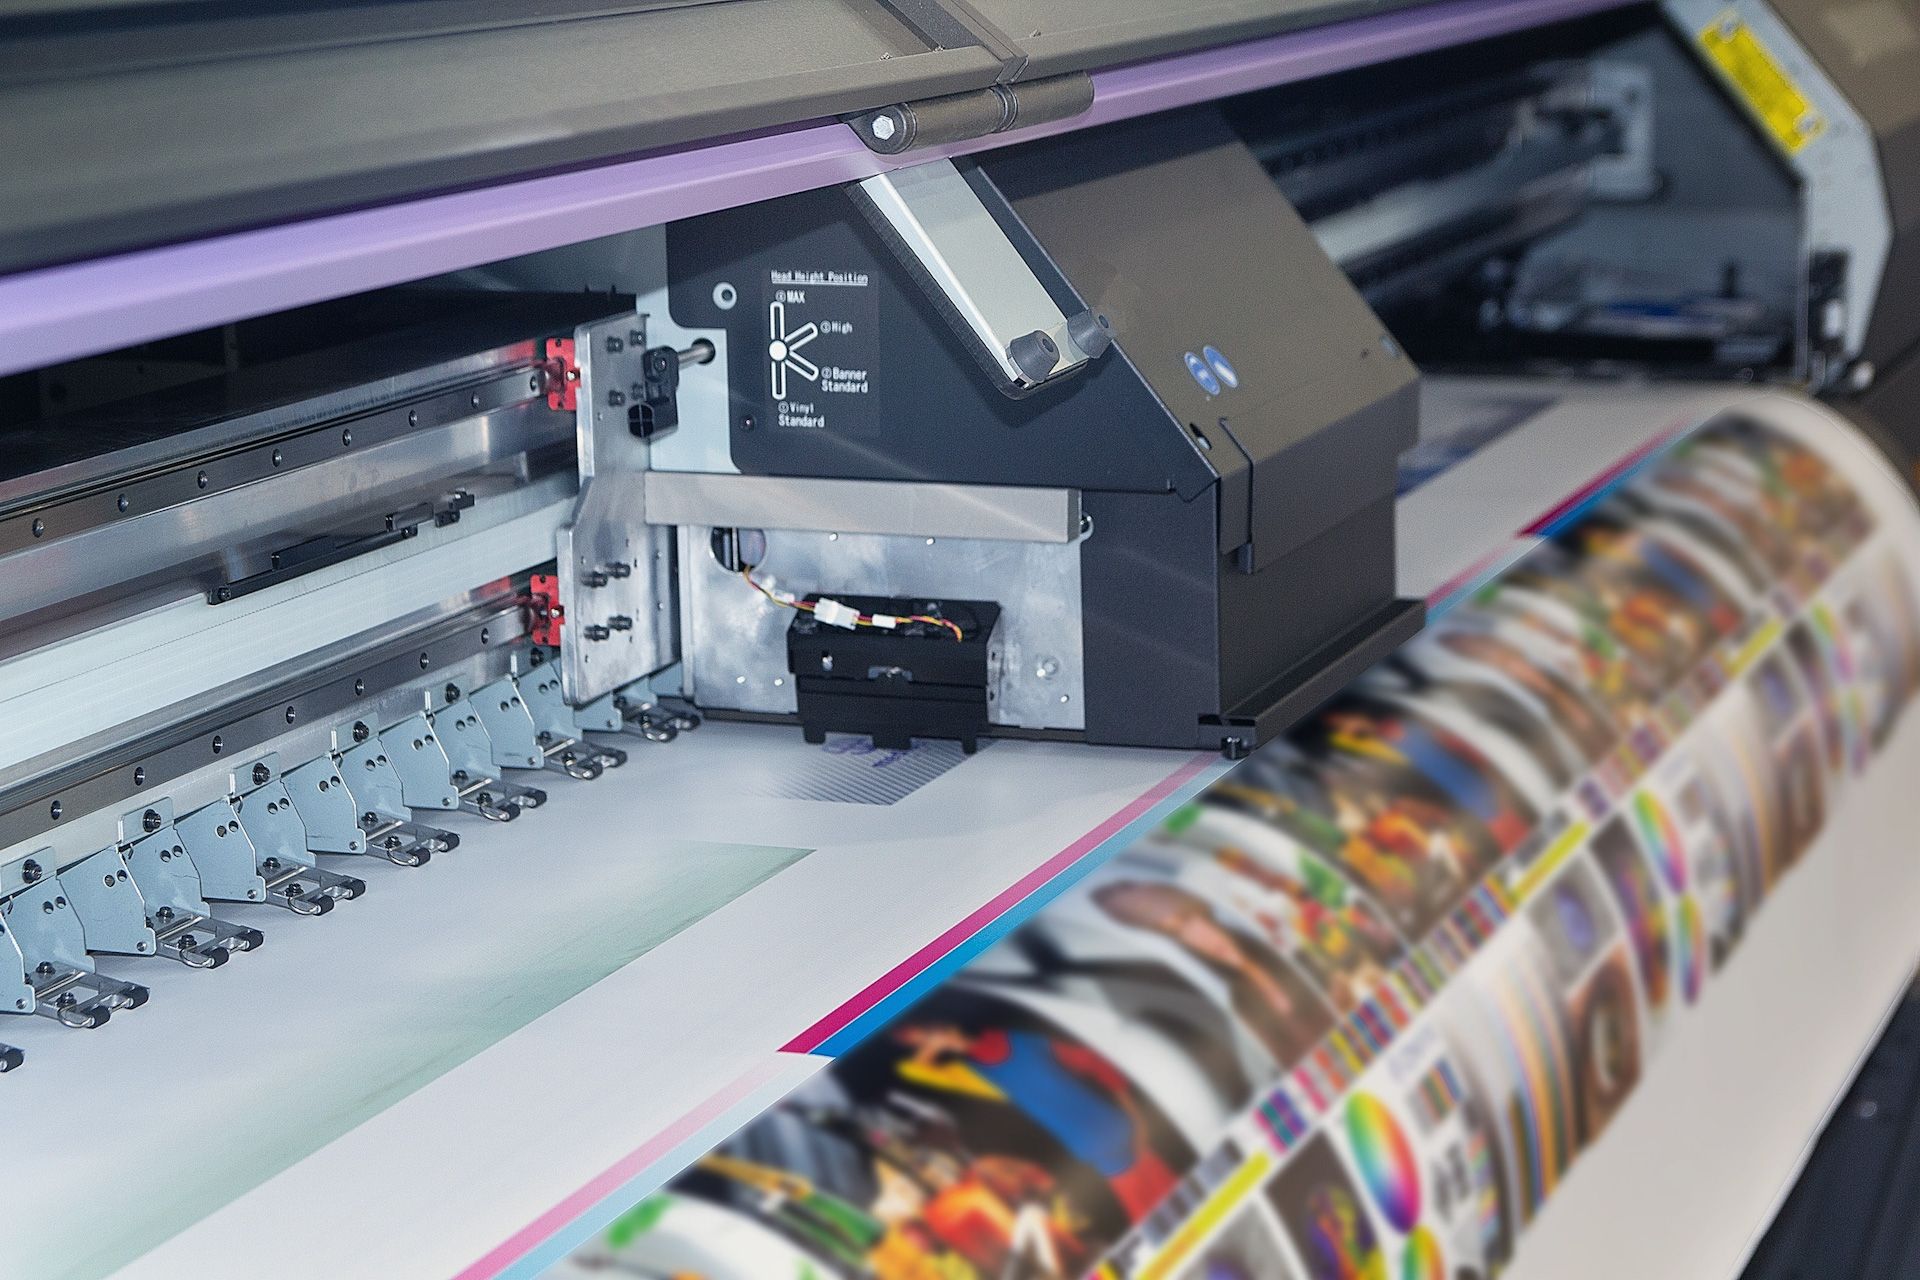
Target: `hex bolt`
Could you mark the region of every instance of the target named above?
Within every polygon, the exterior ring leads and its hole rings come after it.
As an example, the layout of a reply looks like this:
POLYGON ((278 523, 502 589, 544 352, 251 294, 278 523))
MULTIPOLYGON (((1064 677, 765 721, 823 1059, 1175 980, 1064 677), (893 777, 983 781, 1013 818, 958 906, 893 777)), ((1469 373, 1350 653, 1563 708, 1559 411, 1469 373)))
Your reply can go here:
POLYGON ((599 624, 592 624, 583 629, 586 638, 592 641, 604 641, 610 638, 612 633, 607 626, 599 624))
POLYGON ((606 571, 613 579, 626 579, 631 575, 632 569, 631 564, 621 561, 615 561, 607 564, 606 571))
POLYGON ((270 780, 271 772, 268 766, 264 762, 253 765, 251 773, 251 777, 255 786, 263 786, 270 780))
POLYGON ((24 883, 29 885, 35 883, 43 877, 44 871, 40 864, 35 860, 29 859, 21 867, 21 877, 24 883))
POLYGON ((613 630, 622 632, 629 631, 633 628, 633 619, 626 615, 613 615, 608 620, 608 624, 613 630))

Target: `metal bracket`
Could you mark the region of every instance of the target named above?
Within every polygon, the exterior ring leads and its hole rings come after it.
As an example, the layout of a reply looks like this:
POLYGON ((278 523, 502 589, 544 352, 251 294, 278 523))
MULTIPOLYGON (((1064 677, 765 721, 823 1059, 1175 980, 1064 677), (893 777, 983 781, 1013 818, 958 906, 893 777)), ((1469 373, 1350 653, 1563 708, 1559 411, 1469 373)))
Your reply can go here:
POLYGON ((589 742, 584 736, 586 729, 565 697, 560 674, 551 663, 529 672, 517 682, 526 708, 533 720, 546 767, 580 780, 593 780, 607 769, 622 766, 627 758, 625 751, 589 742))
POLYGON ((1112 338, 1106 318, 1088 313, 1067 317, 967 179, 950 160, 940 159, 866 178, 853 187, 870 219, 917 277, 963 339, 986 363, 1001 391, 1018 398, 1076 371, 1105 350, 1112 338))
POLYGON ((545 791, 503 780, 495 760, 491 738, 472 700, 458 695, 450 703, 429 712, 427 717, 451 764, 451 777, 461 810, 495 822, 511 821, 526 809, 538 808, 546 801, 545 791))
POLYGON ((303 915, 318 916, 331 910, 337 900, 356 898, 365 892, 365 881, 318 868, 307 846, 307 832, 280 773, 277 755, 270 753, 234 774, 231 805, 240 822, 242 834, 252 848, 266 889, 268 903, 303 915))
POLYGON ((382 740, 363 722, 356 722, 349 733, 358 742, 339 756, 339 771, 356 806, 367 850, 401 866, 420 866, 435 853, 450 851, 460 843, 457 834, 415 823, 405 802, 402 779, 389 758, 382 740))
POLYGON ((630 684, 613 695, 613 704, 621 717, 620 731, 656 743, 670 742, 682 732, 698 729, 703 719, 696 710, 677 695, 681 685, 681 671, 678 663, 660 672, 630 684), (672 695, 662 691, 669 688, 675 691, 672 695))
POLYGON ((145 902, 148 923, 157 942, 157 952, 194 968, 215 968, 225 963, 233 952, 258 948, 265 940, 258 930, 232 924, 214 917, 204 895, 200 875, 174 825, 171 801, 163 797, 141 810, 122 816, 121 825, 125 862, 145 902))
POLYGON ((78 915, 89 952, 150 956, 155 954, 157 941, 146 903, 118 849, 109 847, 64 870, 55 881, 78 915))
POLYGON ((670 596, 670 531, 647 525, 643 479, 649 463, 648 444, 631 429, 629 415, 645 408, 649 384, 644 317, 628 313, 579 327, 572 342, 580 378, 575 411, 580 490, 570 522, 555 536, 559 614, 565 619, 559 664, 568 700, 584 704, 666 664, 674 657, 673 614, 663 606, 670 596))
POLYGON ((461 806, 461 798, 452 780, 453 766, 427 715, 422 711, 380 732, 379 739, 400 780, 403 801, 408 809, 458 810, 461 806))
POLYGON ((266 882, 259 869, 258 856, 240 822, 232 798, 224 797, 175 822, 175 830, 200 874, 202 895, 211 900, 262 903, 268 900, 266 882))
POLYGON ((540 769, 545 767, 545 757, 538 740, 538 731, 514 678, 508 674, 473 692, 468 699, 489 742, 492 766, 496 768, 540 769))
POLYGON ((314 853, 363 854, 367 852, 366 836, 359 823, 359 809, 354 797, 346 787, 334 757, 328 753, 285 773, 281 779, 305 830, 306 849, 314 853))
MULTIPOLYGON (((135 1008, 147 1001, 147 988, 98 974, 86 947, 84 926, 55 879, 39 881, 6 902, 4 909, 6 923, 21 956, 30 1012, 51 1018, 70 1028, 89 1029, 103 1025, 116 1010, 135 1008)), ((51 862, 52 850, 43 851, 51 862)))
MULTIPOLYGON (((27 967, 19 945, 5 922, 4 915, 0 915, 0 987, 12 985, 12 991, 0 989, 0 1012, 27 1014, 33 1011, 35 999, 33 986, 26 972, 27 967)), ((12 1046, 0 1045, 0 1064, 4 1063, 7 1052, 12 1046)), ((0 1070, 9 1069, 4 1065, 0 1065, 0 1070)))

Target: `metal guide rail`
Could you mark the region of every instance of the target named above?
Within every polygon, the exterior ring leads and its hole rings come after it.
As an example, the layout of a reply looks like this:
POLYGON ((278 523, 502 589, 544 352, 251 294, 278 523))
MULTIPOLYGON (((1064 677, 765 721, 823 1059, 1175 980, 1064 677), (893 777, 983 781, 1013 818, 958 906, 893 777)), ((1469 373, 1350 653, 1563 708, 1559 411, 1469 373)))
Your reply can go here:
MULTIPOLYGON (((459 832, 444 825, 454 812, 491 822, 509 822, 548 800, 536 773, 589 782, 625 762, 627 753, 594 736, 626 734, 662 743, 700 722, 691 710, 661 702, 643 680, 574 709, 565 702, 553 650, 528 642, 523 597, 511 595, 460 611, 313 672, 243 693, 197 715, 167 719, 77 761, 37 772, 0 790, 0 846, 32 850, 0 866, 0 1013, 44 1016, 73 1029, 93 1029, 148 1000, 146 986, 100 971, 100 961, 163 957, 195 969, 213 969, 265 943, 265 932, 247 921, 260 906, 316 917, 367 891, 348 859, 374 858, 413 868, 460 846, 459 832), (52 842, 96 826, 105 814, 113 834, 101 848, 58 854, 52 842)), ((0 1072, 22 1065, 23 1051, 0 1043, 0 1072)))

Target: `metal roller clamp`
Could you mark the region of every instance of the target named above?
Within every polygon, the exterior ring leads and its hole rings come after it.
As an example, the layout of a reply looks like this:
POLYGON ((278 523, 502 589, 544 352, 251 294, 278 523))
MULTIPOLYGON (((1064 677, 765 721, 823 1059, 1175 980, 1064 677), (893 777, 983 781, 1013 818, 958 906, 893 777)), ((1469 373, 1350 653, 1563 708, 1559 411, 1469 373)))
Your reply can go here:
POLYGON ((607 769, 621 767, 628 758, 623 750, 594 743, 585 736, 589 728, 602 727, 609 732, 617 731, 621 720, 608 695, 588 705, 593 714, 593 723, 583 722, 582 713, 566 703, 560 672, 556 664, 543 664, 516 679, 523 703, 535 726, 536 740, 545 759, 546 767, 584 781, 599 777, 607 769))
POLYGON ((215 968, 225 963, 234 952, 256 949, 265 941, 259 930, 234 924, 213 916, 202 887, 200 874, 174 824, 171 802, 163 797, 121 819, 125 863, 147 907, 147 921, 157 941, 157 952, 194 968, 215 968))
POLYGON ((239 822, 241 835, 253 849, 256 865, 265 885, 267 903, 302 915, 315 916, 331 912, 337 900, 357 898, 365 892, 365 881, 319 867, 307 846, 306 831, 280 774, 277 756, 269 754, 236 772, 234 776, 235 793, 226 802, 239 822))
POLYGON ((451 764, 451 777, 461 810, 494 822, 512 821, 524 811, 540 807, 547 800, 545 791, 505 780, 501 766, 496 765, 491 739, 474 703, 450 683, 445 704, 428 713, 427 718, 451 764))
POLYGON ((365 722, 355 722, 345 735, 356 743, 338 756, 339 772, 355 804, 367 852, 403 866, 420 866, 435 854, 450 851, 460 843, 457 834, 413 821, 411 809, 404 801, 404 785, 381 740, 365 722))
MULTIPOLYGON (((41 878, 4 904, 6 926, 21 958, 24 994, 15 1000, 15 1011, 41 1014, 73 1029, 91 1029, 105 1024, 113 1012, 144 1005, 149 995, 145 987, 99 974, 86 947, 84 928, 55 877, 41 878)), ((44 851, 46 865, 52 865, 52 851, 44 851)))

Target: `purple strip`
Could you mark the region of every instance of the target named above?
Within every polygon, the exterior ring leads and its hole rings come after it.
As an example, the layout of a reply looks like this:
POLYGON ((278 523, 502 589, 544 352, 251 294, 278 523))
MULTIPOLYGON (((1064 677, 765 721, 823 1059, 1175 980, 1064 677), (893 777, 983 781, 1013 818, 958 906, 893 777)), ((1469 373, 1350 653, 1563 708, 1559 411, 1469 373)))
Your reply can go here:
MULTIPOLYGON (((858 178, 943 153, 921 152, 901 160, 874 156, 843 124, 825 122, 577 171, 23 273, 0 279, 0 374, 785 194, 858 178)), ((1095 106, 1082 117, 966 143, 943 154, 976 151, 1304 79, 1622 6, 1629 0, 1447 0, 1417 10, 1368 18, 1095 73, 1095 106)))

